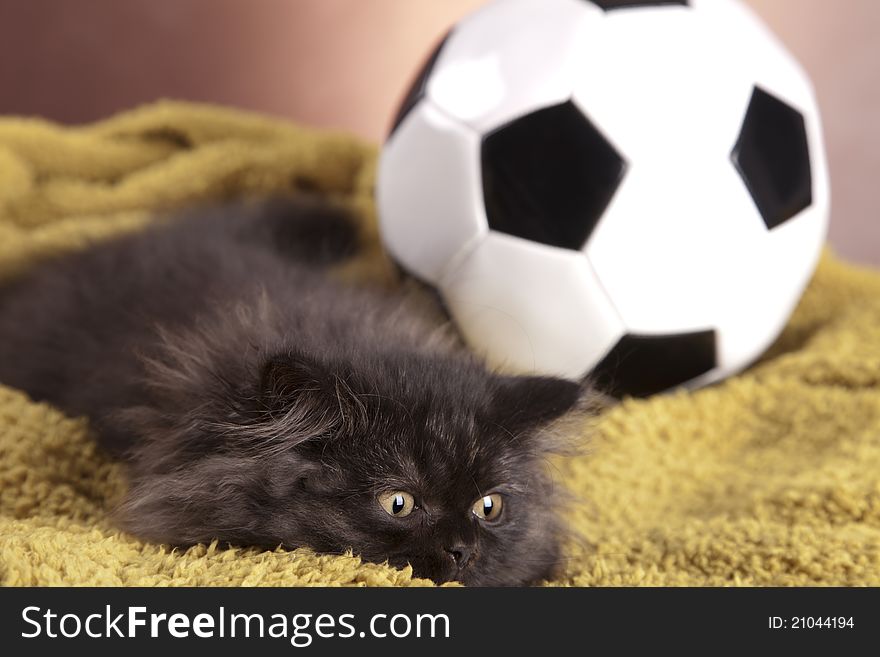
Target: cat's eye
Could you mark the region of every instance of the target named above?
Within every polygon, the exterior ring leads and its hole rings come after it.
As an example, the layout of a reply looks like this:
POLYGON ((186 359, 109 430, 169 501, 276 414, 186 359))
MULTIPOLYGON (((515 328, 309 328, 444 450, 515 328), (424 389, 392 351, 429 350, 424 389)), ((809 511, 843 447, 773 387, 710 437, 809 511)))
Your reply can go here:
POLYGON ((388 515, 398 518, 408 516, 413 510, 415 506, 415 502, 412 495, 403 491, 389 491, 378 495, 379 504, 388 515))
POLYGON ((494 493, 483 497, 477 500, 472 507, 472 513, 481 520, 491 521, 497 519, 501 514, 503 503, 501 494, 494 493))

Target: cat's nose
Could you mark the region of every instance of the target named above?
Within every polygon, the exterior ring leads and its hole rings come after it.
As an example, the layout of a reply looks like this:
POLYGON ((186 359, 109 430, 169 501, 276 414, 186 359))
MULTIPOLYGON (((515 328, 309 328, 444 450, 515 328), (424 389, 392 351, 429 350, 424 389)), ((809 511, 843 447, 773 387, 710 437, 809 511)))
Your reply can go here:
POLYGON ((464 568, 472 557, 473 549, 469 546, 460 544, 454 546, 445 548, 445 550, 452 559, 458 568, 464 568))

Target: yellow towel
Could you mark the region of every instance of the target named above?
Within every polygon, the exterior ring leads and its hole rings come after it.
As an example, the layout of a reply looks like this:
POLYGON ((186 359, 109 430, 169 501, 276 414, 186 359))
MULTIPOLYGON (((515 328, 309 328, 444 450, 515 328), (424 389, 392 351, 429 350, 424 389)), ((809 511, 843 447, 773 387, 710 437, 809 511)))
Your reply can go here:
MULTIPOLYGON (((557 462, 558 478, 580 498, 570 514, 571 524, 588 540, 571 546, 558 585, 880 585, 880 274, 844 264, 827 254, 786 332, 763 361, 742 375, 709 389, 622 403, 600 419, 590 455, 557 462)), ((165 101, 86 127, 64 128, 39 120, 0 119, 0 277, 10 276, 46 256, 142 225, 154 210, 167 210, 194 202, 303 189, 329 194, 358 208, 375 239, 372 193, 375 149, 343 135, 313 131, 243 112, 165 101)), ((106 516, 124 485, 120 467, 100 455, 88 437, 88 425, 0 385, 0 582, 6 585, 425 585, 408 571, 362 563, 355 557, 324 557, 306 550, 266 552, 200 546, 184 552, 142 543, 116 530, 106 516)), ((358 276, 382 276, 385 270, 374 240, 358 276)))

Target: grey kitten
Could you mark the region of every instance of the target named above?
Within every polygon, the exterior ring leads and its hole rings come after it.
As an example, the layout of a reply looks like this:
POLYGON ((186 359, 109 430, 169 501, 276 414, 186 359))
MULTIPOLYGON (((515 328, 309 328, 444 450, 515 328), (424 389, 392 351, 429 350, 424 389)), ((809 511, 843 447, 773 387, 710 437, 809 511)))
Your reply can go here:
POLYGON ((554 378, 504 376, 493 372, 427 320, 422 307, 402 293, 335 282, 325 266, 357 250, 357 232, 348 214, 324 202, 299 201, 200 211, 44 264, 0 289, 0 380, 73 415, 88 415, 102 447, 126 463, 131 486, 119 515, 123 527, 143 539, 183 546, 219 539, 234 545, 305 547, 336 554, 351 549, 366 560, 412 566, 417 576, 476 585, 515 585, 548 578, 557 566, 565 531, 559 517, 560 495, 546 473, 546 456, 561 447, 548 425, 592 396, 590 388, 554 378))

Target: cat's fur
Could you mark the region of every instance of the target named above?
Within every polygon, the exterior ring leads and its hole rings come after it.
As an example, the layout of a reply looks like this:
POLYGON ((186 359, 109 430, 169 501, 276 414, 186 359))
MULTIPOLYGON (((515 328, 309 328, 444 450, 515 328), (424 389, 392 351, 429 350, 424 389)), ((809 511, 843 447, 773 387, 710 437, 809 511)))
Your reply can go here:
POLYGON ((238 545, 308 547, 336 554, 350 549, 367 560, 412 566, 417 576, 482 585, 515 585, 548 577, 558 561, 562 535, 558 495, 545 470, 546 455, 559 446, 545 427, 585 398, 582 386, 550 378, 515 378, 492 373, 424 317, 418 306, 398 293, 343 285, 328 278, 323 266, 357 247, 349 216, 323 203, 299 201, 247 210, 240 207, 202 211, 47 263, 0 289, 0 380, 76 415, 88 415, 104 448, 127 462, 131 489, 119 513, 123 527, 148 540, 184 546, 216 539, 238 545), (376 496, 391 489, 410 492, 420 507, 404 518, 393 518, 379 506, 376 496), (504 496, 502 515, 495 523, 479 520, 470 512, 475 500, 495 491, 504 496))

